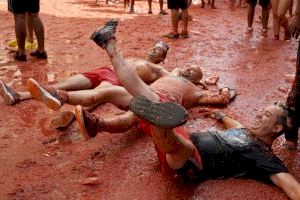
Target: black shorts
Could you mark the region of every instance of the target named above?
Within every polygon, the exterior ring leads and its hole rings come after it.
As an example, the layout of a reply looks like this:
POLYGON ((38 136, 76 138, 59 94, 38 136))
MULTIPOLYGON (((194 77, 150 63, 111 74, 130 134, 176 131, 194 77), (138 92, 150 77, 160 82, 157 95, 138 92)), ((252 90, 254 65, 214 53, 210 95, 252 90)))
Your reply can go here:
POLYGON ((188 5, 188 0, 169 0, 167 1, 168 7, 168 9, 187 9, 188 5))
MULTIPOLYGON (((259 5, 263 7, 266 6, 268 6, 270 4, 270 0, 259 0, 259 5)), ((247 3, 251 5, 256 5, 257 4, 257 0, 247 0, 247 3)))
POLYGON ((33 13, 38 13, 40 8, 40 0, 8 0, 8 10, 13 13, 16 14, 22 14, 26 12, 33 13))

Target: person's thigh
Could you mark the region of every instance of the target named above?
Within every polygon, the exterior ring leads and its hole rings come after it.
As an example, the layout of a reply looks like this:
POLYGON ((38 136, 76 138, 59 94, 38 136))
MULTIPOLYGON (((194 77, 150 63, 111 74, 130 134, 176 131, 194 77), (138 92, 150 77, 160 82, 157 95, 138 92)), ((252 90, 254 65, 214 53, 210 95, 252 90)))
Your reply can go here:
POLYGON ((167 0, 168 9, 172 9, 177 10, 179 9, 179 5, 180 5, 177 1, 177 0, 176 1, 172 0, 167 0))
POLYGON ((120 108, 121 109, 128 110, 129 105, 133 97, 129 93, 124 87, 118 86, 110 86, 112 87, 108 87, 95 89, 93 90, 98 90, 101 98, 101 101, 104 103, 111 103, 120 108))
POLYGON ((292 6, 293 0, 279 0, 278 5, 277 15, 282 17, 285 16, 286 13, 291 6, 292 6))
POLYGON ((183 10, 187 9, 188 7, 188 0, 177 0, 179 5, 179 8, 183 10))
POLYGON ((8 0, 8 10, 13 13, 16 14, 25 14, 26 10, 26 2, 28 1, 24 0, 8 0))
POLYGON ((265 7, 269 6, 270 2, 270 0, 259 0, 259 4, 261 7, 265 7))
POLYGON ((39 13, 40 7, 40 1, 38 0, 26 0, 27 4, 26 2, 26 11, 30 13, 39 13))
POLYGON ((270 0, 272 9, 273 15, 277 16, 277 13, 279 0, 270 0))
POLYGON ((257 4, 257 0, 246 0, 247 3, 253 6, 255 6, 257 4))

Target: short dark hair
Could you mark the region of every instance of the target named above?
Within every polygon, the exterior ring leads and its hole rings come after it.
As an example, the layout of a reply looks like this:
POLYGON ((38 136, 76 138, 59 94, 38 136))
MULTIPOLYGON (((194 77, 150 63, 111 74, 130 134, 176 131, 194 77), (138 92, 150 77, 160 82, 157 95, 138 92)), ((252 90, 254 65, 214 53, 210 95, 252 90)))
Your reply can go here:
POLYGON ((280 102, 275 102, 274 105, 276 105, 282 109, 282 115, 278 116, 277 120, 278 124, 282 125, 283 126, 283 130, 279 133, 281 134, 287 131, 290 127, 290 118, 293 114, 293 109, 292 109, 285 104, 284 104, 280 102))

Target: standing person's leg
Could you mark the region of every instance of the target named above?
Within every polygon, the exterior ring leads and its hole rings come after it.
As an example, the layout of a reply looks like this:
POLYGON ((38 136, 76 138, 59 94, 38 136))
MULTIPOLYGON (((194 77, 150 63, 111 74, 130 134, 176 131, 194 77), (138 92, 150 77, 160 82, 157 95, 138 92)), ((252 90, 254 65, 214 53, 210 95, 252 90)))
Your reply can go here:
POLYGON ((15 26, 15 31, 18 47, 18 51, 16 55, 15 56, 15 60, 24 61, 26 61, 25 43, 26 39, 26 32, 25 17, 25 13, 21 14, 14 14, 15 26))
POLYGON ((134 13, 134 6, 135 0, 131 0, 130 11, 130 13, 134 13))
POLYGON ((296 72, 292 88, 288 95, 287 102, 286 102, 289 107, 295 109, 294 113, 295 114, 291 116, 291 127, 288 132, 285 133, 286 142, 289 148, 296 148, 297 144, 298 137, 298 133, 300 125, 299 118, 300 120, 300 41, 298 45, 297 55, 296 68, 296 72))
POLYGON ((189 37, 188 32, 188 7, 187 9, 183 9, 182 11, 182 15, 183 29, 181 33, 181 35, 183 38, 187 38, 189 37))
POLYGON ((33 43, 34 41, 33 30, 34 32, 33 28, 33 24, 32 24, 30 19, 29 21, 28 13, 25 14, 25 19, 27 34, 26 41, 30 43, 33 43))
POLYGON ((35 56, 42 59, 46 59, 47 57, 47 55, 45 51, 44 42, 45 37, 44 34, 44 27, 42 22, 40 18, 38 13, 28 13, 29 18, 32 24, 33 24, 33 28, 37 39, 38 46, 37 50, 31 53, 32 56, 35 56))
POLYGON ((248 2, 247 20, 247 24, 248 26, 246 32, 246 34, 252 34, 253 30, 252 26, 253 24, 254 17, 256 4, 256 1, 254 2, 248 0, 247 2, 248 2))
POLYGON ((271 0, 271 4, 273 15, 273 26, 274 38, 275 40, 279 40, 280 26, 279 22, 278 13, 277 14, 278 8, 279 0, 271 0))
POLYGON ((269 12, 269 4, 267 5, 262 5, 262 27, 263 25, 262 33, 261 33, 263 37, 267 37, 268 32, 268 28, 269 12))
POLYGON ((41 59, 47 59, 47 54, 45 50, 44 43, 45 36, 44 35, 44 27, 42 22, 39 16, 40 5, 40 1, 38 0, 28 0, 27 5, 28 3, 28 16, 30 23, 34 24, 33 25, 33 27, 37 40, 38 46, 36 50, 30 53, 31 56, 34 56, 41 59))
POLYGON ((289 31, 289 23, 287 17, 286 19, 286 14, 289 9, 292 5, 293 0, 279 0, 278 7, 278 15, 279 21, 283 28, 284 28, 285 34, 285 40, 289 40, 291 37, 289 31))
POLYGON ((169 38, 179 38, 178 26, 179 20, 179 3, 177 1, 169 0, 167 1, 168 5, 168 9, 172 10, 171 11, 171 20, 172 28, 172 32, 169 33, 162 36, 169 38))
POLYGON ((148 14, 152 14, 152 0, 148 0, 148 8, 149 6, 148 14))
POLYGON ((159 0, 160 12, 159 14, 162 15, 167 15, 168 14, 163 8, 164 0, 159 0))

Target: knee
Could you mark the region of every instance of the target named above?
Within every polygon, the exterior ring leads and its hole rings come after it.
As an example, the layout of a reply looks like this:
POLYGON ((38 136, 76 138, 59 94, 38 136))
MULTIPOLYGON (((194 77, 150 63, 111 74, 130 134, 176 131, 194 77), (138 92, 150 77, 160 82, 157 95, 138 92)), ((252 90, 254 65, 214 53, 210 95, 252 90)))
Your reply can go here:
POLYGON ((32 19, 40 17, 39 16, 39 14, 37 13, 28 13, 28 17, 32 19))

